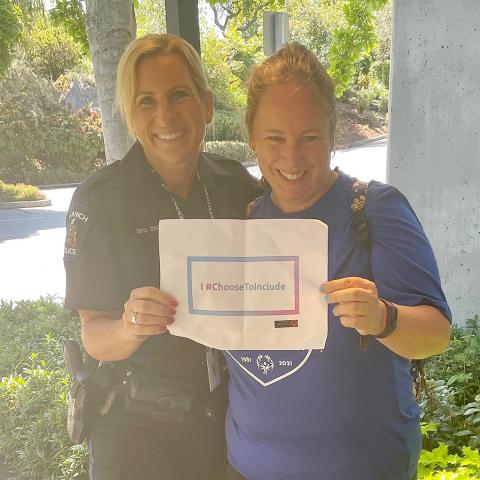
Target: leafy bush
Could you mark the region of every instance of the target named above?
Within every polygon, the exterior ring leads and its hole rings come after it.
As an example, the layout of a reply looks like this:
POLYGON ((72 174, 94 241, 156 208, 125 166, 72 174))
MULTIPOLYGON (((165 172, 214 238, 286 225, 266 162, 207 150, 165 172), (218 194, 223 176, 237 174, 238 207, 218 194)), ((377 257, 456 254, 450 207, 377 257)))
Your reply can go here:
POLYGON ((356 92, 357 104, 357 108, 361 114, 365 110, 373 109, 386 113, 388 110, 388 89, 382 84, 380 80, 376 79, 371 70, 367 75, 361 74, 359 75, 357 80, 358 88, 356 92))
POLYGON ((246 142, 248 138, 243 116, 243 112, 239 110, 216 110, 214 116, 212 123, 209 126, 206 137, 207 141, 233 141, 246 142))
POLYGON ((211 141, 206 143, 205 151, 215 153, 238 161, 242 163, 247 163, 250 161, 254 161, 254 155, 247 143, 240 142, 236 141, 211 141))
POLYGON ((0 377, 19 370, 23 362, 30 362, 31 352, 38 352, 37 361, 43 360, 50 366, 63 367, 63 361, 55 342, 51 343, 47 339, 54 338, 59 341, 69 338, 79 338, 80 325, 76 318, 71 316, 53 297, 47 297, 36 301, 26 301, 12 302, 0 301, 0 353, 0 377))
POLYGON ((80 62, 82 55, 82 46, 74 41, 74 40, 65 30, 62 26, 57 26, 51 25, 45 17, 39 16, 33 23, 28 34, 24 36, 22 44, 27 59, 37 73, 44 77, 55 80, 62 74, 71 69, 80 62))
POLYGON ((449 349, 443 354, 432 358, 427 363, 428 389, 421 400, 422 420, 425 431, 424 440, 424 446, 429 449, 436 448, 442 441, 457 454, 465 445, 474 448, 480 448, 480 320, 476 315, 474 319, 468 319, 465 328, 454 327, 449 349))
POLYGON ((0 180, 0 201, 6 201, 4 202, 15 201, 40 200, 45 199, 45 195, 36 187, 31 185, 19 184, 12 185, 10 184, 6 184, 0 180))
POLYGON ((448 350, 444 353, 429 360, 427 364, 429 378, 445 379, 448 386, 454 388, 455 393, 453 402, 457 405, 462 405, 474 401, 475 396, 480 393, 480 319, 477 314, 475 317, 466 321, 465 327, 454 327, 452 331, 452 336, 448 350))
POLYGON ((79 325, 53 298, 32 302, 0 302, 0 373, 3 377, 0 386, 0 451, 10 468, 16 472, 16 480, 57 480, 86 479, 87 452, 85 445, 73 446, 66 433, 66 397, 69 378, 62 359, 62 344, 65 339, 79 337, 79 325))
POLYGON ((0 83, 0 178, 9 183, 25 182, 33 184, 46 184, 58 181, 75 181, 83 178, 90 172, 102 164, 98 157, 103 148, 103 140, 99 114, 89 109, 84 109, 76 113, 63 109, 59 104, 59 93, 51 81, 39 77, 24 62, 18 61, 13 63, 6 77, 0 83))
MULTIPOLYGON (((73 447, 67 436, 65 423, 68 376, 63 364, 61 344, 67 338, 79 338, 79 326, 65 310, 52 298, 34 302, 0 302, 0 376, 4 377, 0 383, 0 453, 17 475, 16 480, 86 480, 87 451, 85 445, 73 447)), ((472 480, 480 478, 480 460, 477 445, 465 446, 474 439, 474 429, 480 426, 480 394, 471 397, 478 387, 480 365, 477 348, 480 342, 478 333, 479 321, 476 317, 468 321, 467 328, 455 328, 450 349, 446 353, 430 360, 427 366, 434 397, 437 402, 436 418, 427 412, 423 418, 424 449, 419 460, 418 480, 472 480), (473 374, 467 378, 458 375, 462 372, 473 374), (465 424, 469 424, 470 434, 465 434, 465 424), (445 415, 439 415, 442 408, 445 415)), ((216 146, 226 146, 218 141, 216 146)), ((427 407, 422 401, 422 411, 427 407)))
POLYGON ((479 478, 480 474, 480 456, 479 452, 465 446, 462 450, 462 455, 449 454, 448 447, 443 443, 439 447, 431 451, 422 451, 419 461, 418 476, 418 480, 474 480, 479 478))

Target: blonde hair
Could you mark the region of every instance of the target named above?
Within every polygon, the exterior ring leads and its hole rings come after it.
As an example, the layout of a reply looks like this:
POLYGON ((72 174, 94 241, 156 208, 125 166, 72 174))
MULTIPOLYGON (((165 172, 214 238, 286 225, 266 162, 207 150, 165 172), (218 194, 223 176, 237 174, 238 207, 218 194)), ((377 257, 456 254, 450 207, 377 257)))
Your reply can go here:
POLYGON ((116 103, 124 119, 131 134, 135 136, 133 119, 135 104, 135 96, 137 85, 137 66, 144 59, 166 54, 178 54, 185 61, 198 94, 203 100, 210 94, 211 90, 199 56, 195 49, 186 41, 180 37, 170 34, 150 34, 132 41, 125 50, 118 64, 116 86, 116 103))
POLYGON ((251 132, 260 101, 263 95, 269 87, 275 84, 292 81, 311 88, 314 94, 326 109, 325 113, 333 150, 336 121, 335 102, 335 90, 333 81, 328 75, 325 69, 313 53, 304 46, 296 42, 286 44, 278 51, 262 63, 253 68, 247 81, 247 104, 245 118, 247 129, 251 132))

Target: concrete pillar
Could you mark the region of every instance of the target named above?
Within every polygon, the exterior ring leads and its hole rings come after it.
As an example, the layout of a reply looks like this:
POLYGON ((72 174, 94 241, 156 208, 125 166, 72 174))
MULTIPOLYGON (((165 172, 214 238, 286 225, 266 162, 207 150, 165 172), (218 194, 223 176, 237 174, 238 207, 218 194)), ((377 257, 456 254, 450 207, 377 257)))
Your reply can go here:
POLYGON ((480 0, 393 0, 393 30, 391 76, 389 142, 388 152, 387 181, 405 193, 420 219, 434 248, 446 294, 452 309, 455 323, 464 324, 466 319, 480 313, 480 0))

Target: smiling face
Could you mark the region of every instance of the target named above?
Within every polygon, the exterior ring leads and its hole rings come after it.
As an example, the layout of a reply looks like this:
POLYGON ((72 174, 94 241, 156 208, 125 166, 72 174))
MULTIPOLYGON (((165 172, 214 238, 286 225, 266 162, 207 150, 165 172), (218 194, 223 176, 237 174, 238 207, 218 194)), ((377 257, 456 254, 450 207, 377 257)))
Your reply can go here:
POLYGON ((328 122, 321 104, 310 88, 293 82, 275 84, 269 87, 260 99, 250 134, 250 145, 257 155, 257 159, 262 173, 272 188, 272 200, 284 212, 301 211, 311 206, 326 193, 336 178, 336 174, 330 168, 330 157, 333 146, 328 122))
POLYGON ((200 97, 183 58, 175 54, 165 54, 143 59, 138 63, 136 71, 137 81, 133 117, 134 133, 143 147, 148 161, 159 173, 188 171, 195 170, 205 133, 206 124, 211 121, 213 114, 213 100, 210 93, 205 99, 200 97))

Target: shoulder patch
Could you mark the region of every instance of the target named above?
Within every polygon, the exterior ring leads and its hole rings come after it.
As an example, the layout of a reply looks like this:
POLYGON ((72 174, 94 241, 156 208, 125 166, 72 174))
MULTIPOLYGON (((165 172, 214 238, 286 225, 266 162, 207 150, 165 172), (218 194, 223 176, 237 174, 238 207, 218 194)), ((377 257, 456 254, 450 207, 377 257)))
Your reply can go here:
POLYGON ((80 253, 81 247, 89 229, 93 219, 89 210, 85 205, 79 204, 72 205, 67 214, 66 225, 66 236, 64 250, 64 260, 69 261, 77 259, 80 253))

